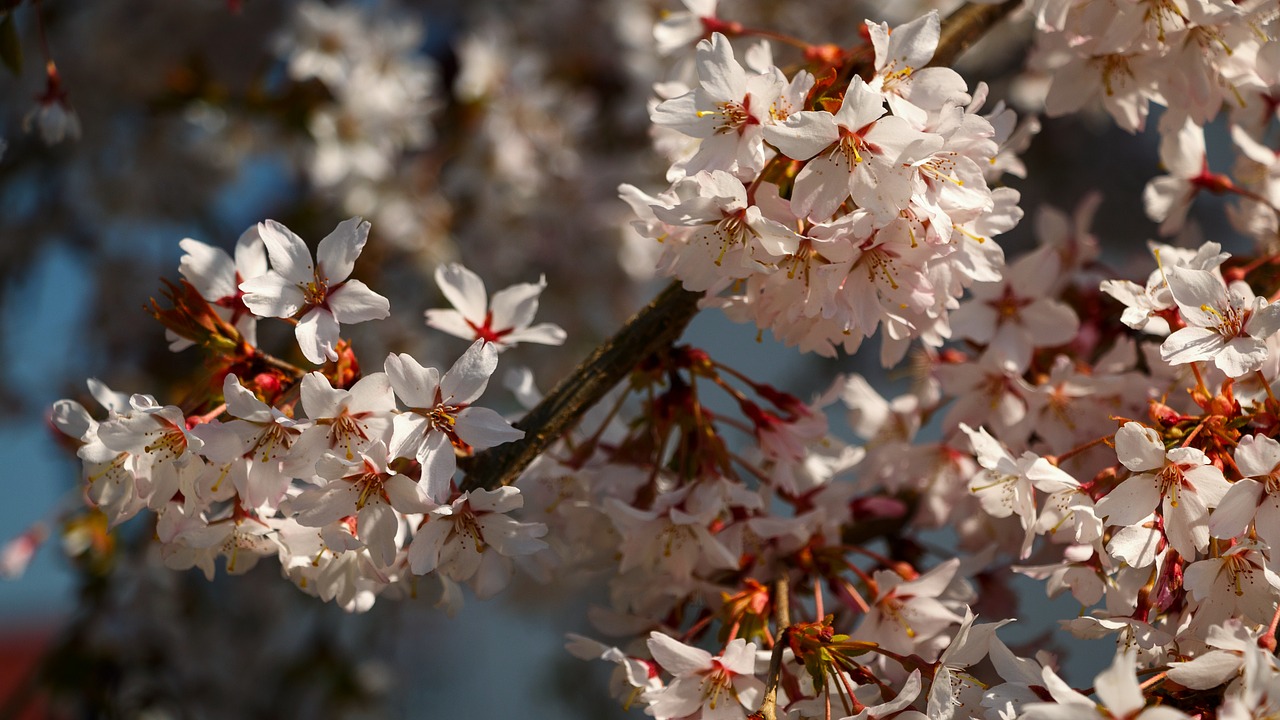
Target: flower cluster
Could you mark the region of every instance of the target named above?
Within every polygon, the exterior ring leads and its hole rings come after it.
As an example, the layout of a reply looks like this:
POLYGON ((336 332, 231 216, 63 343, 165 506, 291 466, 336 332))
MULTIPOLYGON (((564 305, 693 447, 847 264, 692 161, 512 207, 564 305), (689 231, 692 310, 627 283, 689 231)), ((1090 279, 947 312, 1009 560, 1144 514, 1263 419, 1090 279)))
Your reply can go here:
MULTIPOLYGON (((716 294, 733 285, 733 292, 707 300, 735 318, 770 328, 785 343, 832 356, 838 346, 851 353, 883 326, 887 360, 899 359, 912 338, 937 347, 952 333, 948 315, 964 289, 974 282, 999 279, 1004 256, 989 238, 1011 229, 1021 217, 1017 190, 988 187, 1008 166, 996 160, 1011 147, 1013 113, 999 104, 983 115, 988 88, 981 86, 971 96, 962 77, 947 67, 928 67, 939 38, 940 19, 933 13, 896 28, 867 21, 866 28, 875 56, 871 74, 846 83, 802 69, 789 78, 772 61, 768 45, 753 46, 740 62, 726 36, 717 32, 696 45, 696 78, 682 95, 666 82, 660 91, 677 95, 658 104, 651 115, 671 164, 671 188, 653 197, 624 185, 623 196, 639 214, 638 229, 665 244, 659 268, 679 278, 686 288, 716 294)), ((819 74, 830 69, 815 61, 809 67, 819 74)))
MULTIPOLYGON (((269 219, 241 235, 234 259, 223 250, 187 238, 180 268, 185 281, 170 292, 175 307, 155 311, 172 333, 176 351, 198 343, 220 358, 209 394, 200 407, 164 405, 148 394, 121 395, 92 380, 89 386, 106 417, 95 417, 75 400, 62 400, 53 408, 56 427, 78 442, 88 497, 114 526, 148 508, 157 514, 156 531, 168 567, 199 567, 211 578, 220 557, 229 573, 246 572, 262 557, 276 555, 285 574, 301 588, 353 611, 367 609, 379 592, 397 587, 410 594, 418 576, 431 574, 442 582, 446 600, 456 597, 455 583, 469 583, 484 597, 506 586, 516 558, 541 550, 545 526, 511 518, 524 500, 515 488, 461 492, 455 482, 457 458, 524 436, 496 412, 476 404, 498 364, 497 337, 481 337, 443 374, 405 354, 389 354, 380 373, 361 374, 349 344, 339 338, 340 324, 384 318, 390 313, 387 300, 350 276, 369 232, 369 223, 353 217, 319 242, 314 262, 306 243, 284 226, 269 219), (292 322, 302 355, 324 368, 308 373, 262 351, 256 344, 256 320, 275 317, 292 322)), ((542 285, 514 287, 496 294, 493 305, 515 315, 506 340, 564 338, 558 327, 544 323, 541 333, 527 331, 542 285)), ((441 278, 447 296, 483 307, 486 299, 447 283, 454 278, 475 278, 464 268, 454 265, 441 278)))

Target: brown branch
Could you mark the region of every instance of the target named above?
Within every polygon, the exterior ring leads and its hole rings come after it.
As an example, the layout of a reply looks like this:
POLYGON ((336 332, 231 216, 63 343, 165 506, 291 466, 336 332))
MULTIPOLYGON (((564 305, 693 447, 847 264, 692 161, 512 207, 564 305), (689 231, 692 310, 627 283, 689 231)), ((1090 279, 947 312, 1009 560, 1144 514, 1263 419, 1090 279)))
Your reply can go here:
POLYGON ((959 8, 948 16, 942 23, 939 43, 929 66, 946 66, 954 62, 965 50, 982 37, 997 23, 1022 4, 1022 0, 1007 0, 997 5, 969 3, 959 8))
POLYGON ((773 595, 775 621, 778 634, 777 639, 772 651, 766 678, 766 685, 760 708, 753 716, 766 720, 777 720, 777 691, 780 683, 782 659, 788 643, 787 635, 790 631, 789 598, 789 585, 784 568, 783 575, 775 583, 773 595))
MULTIPOLYGON (((602 344, 516 425, 527 433, 522 440, 495 447, 478 454, 466 464, 467 474, 462 489, 493 488, 512 483, 529 464, 626 376, 641 360, 677 339, 696 313, 702 294, 684 290, 678 282, 673 282, 625 324, 617 333, 602 344)), ((999 5, 966 4, 943 20, 939 43, 931 65, 948 65, 996 23, 1020 4, 1021 0, 1007 0, 999 5)))
POLYGON ((492 488, 512 483, 527 465, 574 424, 591 407, 616 385, 643 359, 676 340, 697 312, 702 293, 687 291, 677 282, 673 282, 636 314, 613 336, 597 347, 589 357, 564 379, 515 425, 527 433, 523 439, 484 451, 472 458, 463 489, 492 488))

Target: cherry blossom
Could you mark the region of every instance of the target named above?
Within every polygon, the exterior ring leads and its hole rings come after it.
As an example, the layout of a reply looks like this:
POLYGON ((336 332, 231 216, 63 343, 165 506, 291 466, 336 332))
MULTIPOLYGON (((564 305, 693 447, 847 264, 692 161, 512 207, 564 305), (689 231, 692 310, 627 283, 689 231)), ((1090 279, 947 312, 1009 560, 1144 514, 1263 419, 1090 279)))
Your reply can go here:
POLYGON ((1122 464, 1135 474, 1125 480, 1097 503, 1097 513, 1111 525, 1132 526, 1159 507, 1165 524, 1165 532, 1173 548, 1184 557, 1194 557, 1196 552, 1208 548, 1208 510, 1217 506, 1229 487, 1220 470, 1210 464, 1209 458, 1200 450, 1187 447, 1175 447, 1167 451, 1156 432, 1135 422, 1128 422, 1115 434, 1116 451, 1122 464))
POLYGON ((511 286, 494 294, 491 301, 480 278, 462 265, 452 263, 438 267, 435 274, 436 282, 455 309, 432 309, 425 312, 427 325, 452 335, 470 340, 480 339, 493 344, 500 351, 524 342, 558 346, 564 343, 566 335, 563 329, 552 323, 531 324, 538 307, 538 297, 547 285, 544 277, 537 283, 524 283, 511 286))
POLYGON ((1210 272, 1173 267, 1167 270, 1169 288, 1187 325, 1169 336, 1161 347, 1162 358, 1173 365, 1212 360, 1218 368, 1231 377, 1240 377, 1259 368, 1267 355, 1265 340, 1280 329, 1280 307, 1254 295, 1246 283, 1234 283, 1228 288, 1210 272))
POLYGON ((672 682, 649 699, 649 713, 659 718, 676 718, 689 716, 701 709, 701 717, 711 720, 724 720, 743 717, 743 709, 750 711, 757 709, 764 685, 755 675, 755 645, 740 638, 730 641, 719 656, 713 656, 707 651, 684 644, 656 630, 650 634, 647 645, 658 665, 674 676, 672 682))
POLYGON ((389 302, 358 280, 349 280, 355 261, 365 244, 370 225, 358 217, 341 223, 320 242, 314 264, 304 242, 285 226, 270 220, 259 225, 258 232, 266 246, 272 269, 264 275, 240 283, 244 304, 257 316, 291 318, 302 312, 295 331, 302 352, 309 361, 320 364, 327 360, 337 360, 340 322, 353 323, 385 318, 389 315, 389 302))
POLYGON ((493 410, 471 405, 482 395, 497 364, 497 351, 493 344, 481 339, 472 344, 442 377, 436 368, 424 368, 408 354, 389 355, 385 364, 387 377, 395 394, 410 409, 395 416, 390 444, 393 457, 415 457, 422 467, 423 479, 428 496, 440 504, 449 501, 449 489, 457 466, 455 450, 468 453, 475 449, 483 449, 524 437, 524 432, 513 427, 493 410))

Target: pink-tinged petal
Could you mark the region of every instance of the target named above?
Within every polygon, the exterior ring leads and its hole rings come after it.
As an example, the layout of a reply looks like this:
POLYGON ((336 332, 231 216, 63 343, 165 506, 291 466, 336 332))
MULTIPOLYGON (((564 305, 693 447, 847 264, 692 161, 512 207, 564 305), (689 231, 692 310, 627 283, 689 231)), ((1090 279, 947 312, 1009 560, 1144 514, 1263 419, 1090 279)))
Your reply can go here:
POLYGON ((1208 523, 1208 510, 1199 494, 1182 488, 1178 493, 1176 507, 1171 496, 1166 495, 1163 501, 1163 513, 1165 520, 1165 532, 1171 546, 1181 555, 1186 558, 1195 557, 1195 553, 1206 549, 1209 541, 1208 523))
POLYGON ((446 504, 449 500, 451 484, 457 468, 456 452, 449 440, 442 432, 433 431, 428 433, 418 452, 417 459, 421 466, 421 477, 427 493, 432 501, 439 504, 446 504))
POLYGON ((453 528, 454 524, 447 515, 428 514, 424 524, 418 529, 408 550, 411 571, 415 574, 421 575, 434 571, 439 563, 441 551, 445 542, 453 528))
POLYGON ((480 277, 460 264, 451 263, 437 268, 435 275, 436 282, 447 300, 467 319, 479 325, 483 323, 486 316, 488 299, 485 287, 480 277))
POLYGON ((1221 318, 1216 313, 1228 304, 1226 289, 1221 280, 1210 271, 1174 266, 1165 271, 1169 290, 1177 303, 1184 319, 1190 324, 1202 327, 1215 327, 1221 318))
POLYGON ((798 217, 824 221, 830 218, 834 213, 850 196, 849 186, 852 169, 845 154, 837 151, 814 158, 798 173, 793 192, 792 208, 798 217))
POLYGON ((255 422, 270 422, 273 418, 270 407, 241 385, 237 376, 229 373, 224 379, 223 388, 224 400, 226 404, 228 413, 235 417, 255 422))
POLYGON ((293 317, 306 303, 305 295, 299 286, 274 270, 263 275, 242 282, 239 287, 244 294, 242 300, 252 313, 259 317, 293 317))
POLYGON ((730 642, 723 651, 720 658, 721 665, 732 673, 744 675, 753 675, 755 668, 755 656, 757 648, 754 643, 747 643, 743 638, 737 638, 730 642))
POLYGON ((395 540, 399 525, 399 520, 395 512, 379 499, 370 501, 357 512, 357 527, 360 538, 365 544, 375 564, 381 567, 387 567, 395 561, 397 548, 395 540))
POLYGON ((424 312, 425 321, 428 326, 454 336, 468 340, 475 340, 478 336, 476 330, 467 321, 463 314, 456 310, 450 309, 429 309, 424 312))
POLYGON ((524 507, 524 499, 518 488, 510 486, 503 486, 492 490, 485 490, 481 489, 472 491, 467 496, 469 504, 477 513, 506 513, 524 507))
POLYGON ((895 28, 889 36, 888 59, 900 60, 902 64, 913 69, 923 68, 932 59, 940 38, 940 21, 938 12, 934 10, 919 18, 895 28))
POLYGON ((389 377, 386 373, 370 373, 359 380, 350 390, 346 405, 349 412, 356 415, 367 413, 379 414, 388 413, 395 408, 395 400, 389 377))
POLYGON ((338 322, 347 324, 383 319, 390 315, 389 301, 369 288, 360 280, 349 280, 328 294, 326 304, 338 322))
POLYGON ((297 283, 306 283, 314 281, 314 267, 310 252, 304 241, 285 226, 273 220, 268 220, 258 225, 258 231, 267 249, 273 271, 292 284, 297 283))
POLYGON ((493 597, 503 590, 509 583, 512 572, 512 565, 509 559, 496 552, 486 552, 481 555, 481 561, 472 579, 472 586, 477 598, 483 600, 493 597))
POLYGON ((436 404, 436 394, 440 384, 439 371, 435 368, 424 368, 409 354, 389 354, 384 364, 384 368, 396 396, 410 408, 430 408, 436 404))
POLYGON ((420 484, 403 475, 395 474, 387 477, 383 482, 383 487, 394 508, 403 513, 424 513, 429 512, 436 507, 420 484))
POLYGON ((389 445, 389 451, 392 457, 413 459, 417 457, 420 448, 430 428, 428 418, 413 411, 396 415, 393 419, 393 428, 392 435, 389 445))
MULTIPOLYGON (((1212 464, 1202 464, 1184 470, 1184 477, 1194 488, 1195 493, 1207 508, 1216 508, 1232 484, 1224 479, 1222 471, 1212 464)), ((1177 451, 1186 448, 1175 448, 1168 453, 1171 460, 1177 459, 1181 465, 1184 461, 1177 458, 1177 451)))
MULTIPOLYGON (((702 680, 697 677, 684 676, 676 678, 653 699, 649 701, 647 711, 660 718, 682 718, 690 716, 703 707, 702 680)), ((742 715, 741 711, 735 708, 735 714, 742 715)))
POLYGON ((1260 477, 1271 473, 1280 463, 1280 442, 1264 435, 1251 435, 1241 438, 1237 445, 1233 456, 1237 467, 1245 477, 1260 477))
POLYGON ((338 480, 322 488, 308 489, 291 501, 290 506, 296 513, 295 520, 301 525, 308 527, 323 527, 355 512, 357 496, 352 490, 354 485, 338 480))
POLYGON ((676 676, 689 675, 712 668, 712 656, 707 651, 684 644, 660 632, 655 631, 650 634, 647 645, 654 659, 663 669, 676 676))
POLYGON ((1260 368, 1267 358, 1269 353, 1267 346, 1262 340, 1252 337, 1236 337, 1227 342, 1222 349, 1214 358, 1214 364, 1226 375, 1233 378, 1239 378, 1260 368))
POLYGON ((1113 536, 1106 548, 1109 553, 1136 568, 1146 567, 1155 562, 1156 556, 1162 535, 1154 529, 1132 525, 1120 528, 1113 536))
POLYGON ((1079 328, 1079 319, 1071 307, 1059 301, 1046 299, 1039 299, 1022 309, 1019 322, 1027 330, 1032 343, 1038 347, 1050 347, 1066 343, 1074 339, 1079 328))
POLYGON ((1225 346, 1224 338, 1214 330, 1202 327, 1187 326, 1171 334, 1161 345, 1161 359, 1172 365, 1176 365, 1208 360, 1215 357, 1225 346))
POLYGON ((340 340, 340 326, 333 314, 323 307, 316 307, 305 314, 295 327, 295 335, 304 356, 313 364, 322 364, 327 360, 337 361, 338 357, 335 347, 340 340))
POLYGON ((715 101, 741 101, 746 91, 746 73, 734 56, 731 42, 721 33, 714 33, 710 39, 699 42, 696 49, 695 66, 703 90, 715 101))
POLYGON ((545 278, 541 278, 539 283, 522 283, 510 286, 494 294, 490 304, 493 329, 500 330, 527 327, 532 321, 539 306, 538 298, 546 286, 545 278))
POLYGON ((1185 568, 1183 578, 1183 585, 1193 599, 1198 602, 1202 602, 1211 595, 1220 573, 1223 569, 1223 563, 1220 559, 1214 558, 1192 563, 1185 568))
POLYGON ((839 130, 832 114, 824 111, 803 111, 793 114, 784 124, 767 126, 764 130, 765 140, 781 151, 783 155, 798 160, 808 160, 839 139, 839 130))
POLYGON ((1214 688, 1234 678, 1243 665, 1242 658, 1234 653, 1219 651, 1211 651, 1186 662, 1173 662, 1167 676, 1178 683, 1194 690, 1206 690, 1214 688))
POLYGON ((197 426, 191 430, 191 434, 201 440, 203 444, 201 454, 208 459, 216 463, 227 463, 241 457, 252 447, 253 437, 243 437, 234 431, 230 424, 215 421, 197 426))
POLYGON ((439 573, 457 582, 463 582, 469 580, 478 571, 482 558, 482 550, 479 546, 478 539, 471 532, 456 532, 442 550, 440 560, 439 573))
POLYGON ((1143 472, 1163 467, 1167 456, 1159 434, 1153 429, 1134 422, 1128 422, 1117 431, 1115 438, 1115 447, 1118 459, 1125 467, 1134 472, 1143 472))
POLYGON ((476 340, 445 374, 440 381, 440 391, 443 404, 461 405, 473 403, 486 389, 489 378, 495 370, 498 361, 496 348, 482 340, 476 340))
POLYGON ((1096 693, 1103 703, 1113 715, 1120 717, 1128 716, 1145 706, 1145 701, 1136 676, 1136 653, 1132 650, 1118 654, 1111 666, 1096 677, 1095 682, 1096 693))
POLYGON ((521 343, 531 343, 557 346, 563 344, 567 337, 566 331, 558 325, 551 323, 541 323, 525 329, 514 331, 503 337, 498 344, 502 346, 511 346, 521 343))
POLYGON ((353 270, 355 261, 360 254, 367 240, 370 224, 359 217, 353 217, 338 224, 336 228, 319 243, 316 256, 319 274, 332 286, 347 279, 353 270))
MULTIPOLYGON (((854 77, 848 86, 840 108, 834 115, 834 120, 837 125, 851 131, 858 131, 887 114, 882 96, 868 86, 866 82, 859 77, 854 77)), ((906 123, 898 118, 903 127, 907 127, 906 123)))
POLYGON ((1280 330, 1280 303, 1268 303, 1264 300, 1260 300, 1264 304, 1250 315, 1244 327, 1245 332, 1253 337, 1264 340, 1280 330))
POLYGON ((179 242, 179 246, 185 253, 180 260, 179 270, 182 275, 206 300, 213 301, 236 294, 235 274, 236 268, 231 256, 221 249, 187 237, 179 242))
POLYGON ((243 232, 238 239, 234 251, 234 268, 243 280, 259 276, 266 273, 269 269, 266 248, 259 234, 258 226, 254 225, 243 232))
POLYGON ((1246 478, 1237 481, 1231 485, 1211 515, 1209 522, 1209 531, 1212 536, 1227 539, 1241 536, 1254 519, 1266 488, 1256 480, 1246 478))
POLYGON ((455 431, 462 440, 476 449, 483 449, 520 439, 525 435, 524 431, 513 427, 499 414, 491 409, 473 406, 461 410, 456 416, 455 431))
POLYGON ((539 538, 545 536, 547 532, 546 526, 540 523, 521 523, 505 515, 498 513, 488 513, 479 517, 476 522, 482 536, 488 544, 500 554, 510 557, 526 556, 541 551, 549 546, 539 538))
POLYGON ((713 114, 699 115, 697 107, 697 94, 691 91, 683 95, 664 101, 655 107, 650 116, 652 124, 667 127, 692 137, 701 138, 708 138, 714 135, 719 119, 713 114))
POLYGON ((325 376, 318 372, 312 372, 302 378, 300 395, 303 408, 309 418, 333 417, 340 411, 347 396, 346 391, 334 389, 325 376))
POLYGON ((973 340, 979 343, 989 343, 994 334, 1000 319, 999 313, 993 305, 985 302, 977 301, 971 301, 963 304, 951 313, 949 317, 953 335, 958 338, 964 338, 973 340))
POLYGON ((1096 506, 1097 514, 1110 525, 1126 526, 1134 524, 1151 514, 1160 503, 1162 496, 1158 480, 1154 475, 1140 474, 1131 477, 1123 482, 1098 502, 1096 506))

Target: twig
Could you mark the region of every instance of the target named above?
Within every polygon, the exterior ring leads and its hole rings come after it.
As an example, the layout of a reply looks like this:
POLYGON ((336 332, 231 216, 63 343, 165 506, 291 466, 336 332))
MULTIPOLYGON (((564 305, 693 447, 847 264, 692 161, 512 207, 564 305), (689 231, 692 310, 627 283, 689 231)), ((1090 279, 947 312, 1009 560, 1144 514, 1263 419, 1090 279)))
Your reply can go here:
POLYGON ((593 406, 642 360, 677 339, 696 313, 702 294, 685 290, 678 282, 673 282, 626 323, 615 335, 604 342, 580 365, 564 379, 515 425, 526 432, 524 439, 495 447, 476 455, 471 461, 462 489, 493 488, 513 482, 524 468, 593 406))

